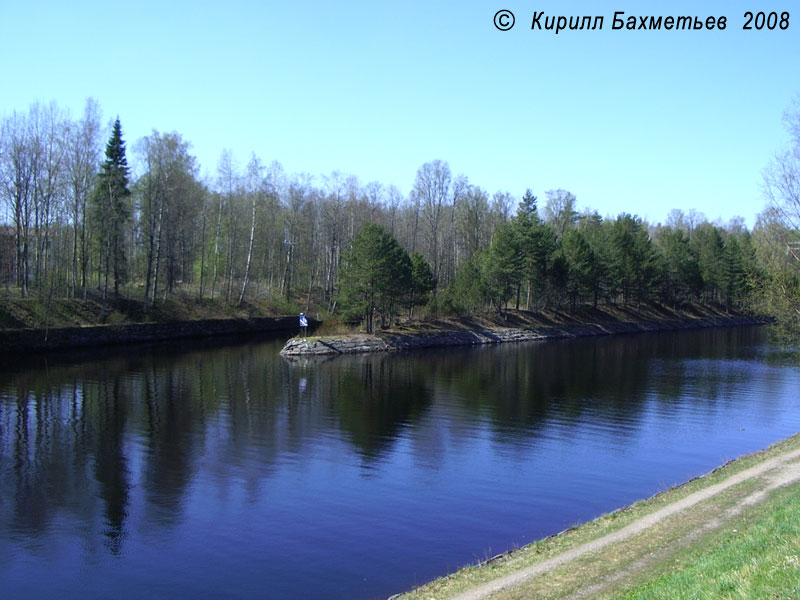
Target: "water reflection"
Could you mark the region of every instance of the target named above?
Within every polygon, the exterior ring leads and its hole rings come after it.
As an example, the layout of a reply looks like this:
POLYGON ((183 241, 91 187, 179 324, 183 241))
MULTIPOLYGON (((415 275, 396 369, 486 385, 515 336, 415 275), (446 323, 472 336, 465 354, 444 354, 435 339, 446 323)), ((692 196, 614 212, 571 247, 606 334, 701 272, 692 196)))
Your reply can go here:
MULTIPOLYGON (((257 342, 214 348, 120 352, 107 356, 49 356, 36 365, 7 365, 0 379, 0 552, 37 552, 61 536, 82 538, 82 555, 104 553, 121 561, 144 552, 142 543, 130 542, 151 532, 196 544, 202 535, 192 528, 213 526, 210 505, 220 514, 219 527, 246 529, 257 514, 271 523, 301 522, 319 501, 363 513, 365 521, 318 525, 316 535, 328 535, 333 553, 342 535, 358 537, 367 548, 384 542, 377 515, 402 497, 404 518, 422 506, 434 512, 419 518, 443 522, 448 512, 459 513, 459 494, 464 503, 494 502, 491 492, 523 512, 509 515, 507 530, 531 510, 524 495, 543 488, 542 482, 532 480, 512 499, 502 483, 519 471, 550 472, 539 461, 550 461, 555 447, 562 458, 573 448, 590 447, 613 458, 620 449, 636 449, 643 461, 649 460, 641 439, 683 415, 707 419, 701 427, 711 427, 715 419, 747 418, 739 393, 755 385, 779 411, 786 408, 786 373, 769 366, 784 360, 764 352, 763 332, 751 328, 579 340, 343 358, 337 360, 288 362, 277 356, 282 342, 257 342), (264 516, 262 504, 269 496, 274 515, 264 516), (452 474, 464 472, 467 479, 458 482, 452 474), (736 417, 719 417, 728 410, 736 417)), ((399 579, 376 573, 373 591, 395 592, 399 579)), ((413 553, 421 554, 412 533, 393 531, 413 553)), ((771 442, 786 432, 765 431, 754 443, 771 442)), ((350 582, 333 594, 355 591, 350 582)), ((292 587, 288 597, 303 589, 292 587)))
MULTIPOLYGON (((689 381, 706 403, 713 403, 748 378, 748 370, 732 371, 718 360, 736 358, 757 333, 750 329, 735 329, 684 336, 640 336, 552 342, 533 345, 423 352, 414 354, 363 356, 300 366, 276 357, 277 344, 243 345, 212 352, 189 352, 181 355, 143 354, 85 363, 57 365, 8 373, 2 403, 2 457, 4 468, 3 505, 13 507, 13 531, 42 533, 59 509, 86 506, 87 490, 94 489, 102 505, 107 549, 119 554, 125 535, 131 484, 130 444, 139 443, 148 520, 167 528, 176 520, 213 426, 217 459, 226 464, 244 466, 254 445, 261 468, 277 465, 283 452, 298 454, 320 433, 334 428, 368 464, 390 451, 402 431, 421 422, 436 395, 455 399, 465 411, 461 419, 487 418, 498 444, 530 443, 554 420, 567 430, 588 421, 603 421, 614 427, 617 436, 634 435, 648 394, 667 404, 681 400, 689 381), (661 363, 650 358, 689 359, 703 356, 703 364, 690 374, 685 362, 668 377, 659 377, 659 387, 641 385, 661 363)), ((470 430, 456 429, 447 435, 470 435, 470 430)), ((440 446, 430 435, 425 443, 440 446)))

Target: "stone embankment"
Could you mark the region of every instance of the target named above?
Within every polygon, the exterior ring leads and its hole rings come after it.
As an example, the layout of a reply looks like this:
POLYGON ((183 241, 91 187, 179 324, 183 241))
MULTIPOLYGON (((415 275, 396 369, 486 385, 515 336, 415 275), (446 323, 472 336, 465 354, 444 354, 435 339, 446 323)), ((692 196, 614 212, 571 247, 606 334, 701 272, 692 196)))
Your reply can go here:
POLYGON ((526 328, 496 328, 439 330, 412 333, 380 332, 376 334, 367 334, 298 338, 289 339, 280 353, 287 358, 296 357, 328 356, 376 352, 387 352, 436 347, 478 345, 578 337, 662 331, 686 330, 728 326, 760 325, 768 322, 767 318, 743 316, 727 317, 720 316, 700 319, 679 319, 659 321, 629 322, 620 321, 594 324, 541 326, 526 328))
POLYGON ((295 315, 286 317, 266 318, 213 319, 190 321, 180 321, 161 323, 144 323, 124 325, 112 325, 42 329, 20 329, 0 330, 0 353, 22 352, 132 343, 176 340, 180 339, 237 335, 276 332, 290 332, 298 330, 298 319, 295 315))

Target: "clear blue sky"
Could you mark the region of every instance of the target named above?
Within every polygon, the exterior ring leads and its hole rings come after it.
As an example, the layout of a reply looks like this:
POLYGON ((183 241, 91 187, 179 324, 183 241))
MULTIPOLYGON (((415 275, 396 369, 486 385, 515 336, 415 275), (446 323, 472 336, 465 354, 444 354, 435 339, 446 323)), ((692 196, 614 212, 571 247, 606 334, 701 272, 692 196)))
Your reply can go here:
POLYGON ((203 171, 213 177, 221 150, 228 147, 242 166, 253 151, 266 162, 278 159, 289 173, 306 172, 318 178, 335 170, 398 187, 407 194, 421 163, 438 158, 489 191, 508 191, 518 198, 529 186, 541 199, 547 189, 565 188, 577 195, 579 208, 591 207, 606 215, 627 211, 660 222, 671 208, 698 209, 712 219, 743 215, 750 225, 762 207, 761 171, 787 139, 780 117, 800 88, 800 3, 786 2, 769 8, 793 11, 788 31, 742 31, 745 10, 769 10, 764 3, 660 1, 523 2, 516 0, 382 3, 371 1, 312 2, 230 1, 47 2, 0 0, 0 115, 27 108, 32 102, 54 100, 78 117, 87 96, 98 99, 106 121, 119 114, 131 154, 136 140, 154 130, 178 132, 191 143, 203 171), (726 31, 611 31, 611 18, 616 10, 638 15, 726 15, 726 31), (604 15, 603 31, 530 31, 533 9, 552 15, 604 15), (491 19, 502 8, 517 14, 517 26, 509 32, 496 31, 491 19))

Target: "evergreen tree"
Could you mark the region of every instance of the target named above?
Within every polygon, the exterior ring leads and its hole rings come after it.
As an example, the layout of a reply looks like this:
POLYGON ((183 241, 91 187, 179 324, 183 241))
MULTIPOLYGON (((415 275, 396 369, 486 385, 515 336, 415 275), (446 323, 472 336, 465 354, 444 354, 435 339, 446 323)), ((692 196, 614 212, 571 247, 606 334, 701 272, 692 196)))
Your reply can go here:
POLYGON ((504 223, 497 228, 492 244, 484 258, 482 270, 487 291, 491 300, 496 306, 501 311, 516 290, 519 298, 519 289, 522 280, 524 263, 520 245, 520 240, 515 227, 510 223, 504 223))
POLYGON ((746 287, 746 276, 741 245, 735 236, 729 235, 725 241, 725 245, 723 257, 724 265, 725 299, 727 308, 730 309, 744 294, 746 287))
POLYGON ((711 224, 706 222, 697 227, 692 236, 692 243, 698 258, 698 264, 702 278, 705 297, 705 301, 714 302, 719 301, 725 289, 726 270, 725 257, 725 244, 723 237, 718 228, 711 224))
POLYGON ((421 253, 415 252, 410 256, 411 268, 411 277, 410 281, 408 302, 409 306, 409 317, 413 319, 413 307, 427 303, 431 292, 435 289, 436 281, 434 277, 430 266, 421 253))
POLYGON ((698 264, 696 253, 689 242, 689 238, 683 230, 667 227, 659 232, 658 244, 663 260, 661 296, 664 300, 676 306, 684 302, 698 299, 702 291, 703 281, 698 264))
POLYGON ((537 207, 537 197, 532 194, 531 190, 527 189, 518 206, 517 213, 512 222, 517 236, 521 255, 523 274, 523 280, 527 280, 527 297, 526 308, 530 308, 530 300, 535 268, 535 256, 538 238, 537 233, 537 227, 541 226, 541 222, 538 216, 537 207))
POLYGON ((594 283, 598 272, 597 267, 597 260, 595 254, 582 232, 577 229, 571 229, 566 232, 562 241, 562 247, 564 255, 568 262, 568 274, 567 291, 570 297, 572 311, 574 311, 580 298, 589 294, 594 290, 594 283))
POLYGON ((645 299, 652 288, 655 277, 655 266, 656 256, 647 232, 641 220, 637 217, 626 214, 621 214, 614 223, 611 233, 612 270, 618 286, 618 290, 622 293, 624 305, 634 297, 640 302, 645 299))
POLYGON ((340 304, 345 315, 364 319, 368 333, 374 332, 376 311, 380 317, 382 326, 391 325, 395 310, 403 298, 408 296, 412 283, 412 264, 408 254, 382 226, 367 222, 354 240, 352 248, 346 253, 341 271, 340 288, 340 304))
POLYGON ((549 272, 558 243, 554 230, 548 225, 539 219, 535 211, 527 214, 518 214, 515 219, 524 276, 527 281, 527 295, 526 308, 531 309, 531 298, 535 296, 542 297, 546 296, 549 272))
POLYGON ((107 296, 109 277, 113 275, 115 296, 119 296, 119 286, 127 280, 127 259, 125 253, 125 235, 131 219, 131 210, 129 204, 130 192, 128 188, 128 177, 129 173, 120 121, 118 117, 114 124, 112 134, 106 146, 105 159, 99 174, 92 199, 92 219, 94 230, 94 237, 99 247, 103 280, 103 298, 107 296))
POLYGON ((735 306, 740 308, 745 305, 759 284, 764 278, 758 265, 751 234, 746 231, 739 235, 728 234, 725 239, 725 250, 724 254, 725 270, 725 294, 726 304, 729 309, 735 306))
POLYGON ((610 222, 605 222, 598 212, 584 214, 579 221, 579 230, 590 247, 593 259, 590 281, 593 305, 596 309, 600 296, 604 289, 611 287, 610 275, 611 253, 609 240, 611 227, 610 222))
POLYGON ((485 251, 481 251, 464 263, 457 273, 455 279, 445 291, 441 305, 448 311, 458 314, 466 314, 485 307, 487 293, 480 267, 484 260, 485 251))
POLYGON ((537 197, 533 195, 530 189, 526 189, 525 193, 520 201, 518 208, 517 217, 526 216, 534 220, 538 218, 537 197))
POLYGON ((563 300, 568 291, 568 287, 570 278, 570 266, 562 247, 554 255, 551 267, 548 273, 548 282, 551 294, 555 298, 557 306, 561 306, 563 300))

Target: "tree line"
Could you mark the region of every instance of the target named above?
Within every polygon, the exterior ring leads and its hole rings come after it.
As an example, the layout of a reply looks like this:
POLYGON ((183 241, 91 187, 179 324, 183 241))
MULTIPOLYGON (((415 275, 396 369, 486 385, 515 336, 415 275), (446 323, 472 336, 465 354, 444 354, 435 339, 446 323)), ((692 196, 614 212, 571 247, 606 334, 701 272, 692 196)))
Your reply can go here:
POLYGON ((759 264, 752 236, 739 219, 722 228, 705 221, 693 224, 694 214, 672 211, 669 224, 650 227, 638 217, 627 214, 605 219, 595 212, 577 213, 574 195, 562 190, 548 192, 547 202, 540 216, 536 198, 528 189, 514 216, 496 225, 487 243, 465 258, 451 283, 434 296, 437 287, 431 270, 416 279, 410 274, 408 255, 385 250, 391 243, 378 240, 392 237, 379 226, 366 226, 356 239, 343 271, 342 300, 353 307, 349 294, 367 281, 373 290, 371 305, 381 316, 382 323, 392 318, 397 299, 412 298, 417 302, 424 300, 445 312, 463 314, 490 308, 502 313, 509 308, 535 310, 547 308, 576 309, 578 305, 662 303, 677 307, 700 303, 720 305, 732 310, 748 307, 754 291, 765 276, 759 264), (429 281, 427 288, 418 281, 429 281))
POLYGON ((458 313, 484 309, 505 310, 654 301, 675 305, 707 302, 740 309, 754 302, 767 284, 777 281, 775 248, 790 247, 798 229, 773 207, 764 212, 751 233, 740 218, 722 226, 695 212, 672 211, 664 225, 650 225, 631 213, 606 218, 589 209, 578 213, 575 196, 563 189, 549 190, 541 203, 529 190, 518 200, 504 190, 491 194, 462 175, 454 176, 445 160, 422 163, 408 195, 376 181, 361 185, 357 178, 337 172, 316 179, 306 174, 287 174, 278 162, 266 163, 253 153, 243 166, 228 149, 222 152, 213 177, 202 178, 190 144, 178 133, 154 132, 127 147, 119 117, 108 130, 102 127, 98 103, 88 100, 81 118, 74 119, 53 103, 10 114, 0 124, 0 200, 5 211, 0 228, 0 273, 7 293, 53 297, 122 296, 139 299, 144 310, 177 293, 238 304, 265 299, 284 312, 304 309, 387 325, 399 314, 413 315, 417 306, 458 313))

